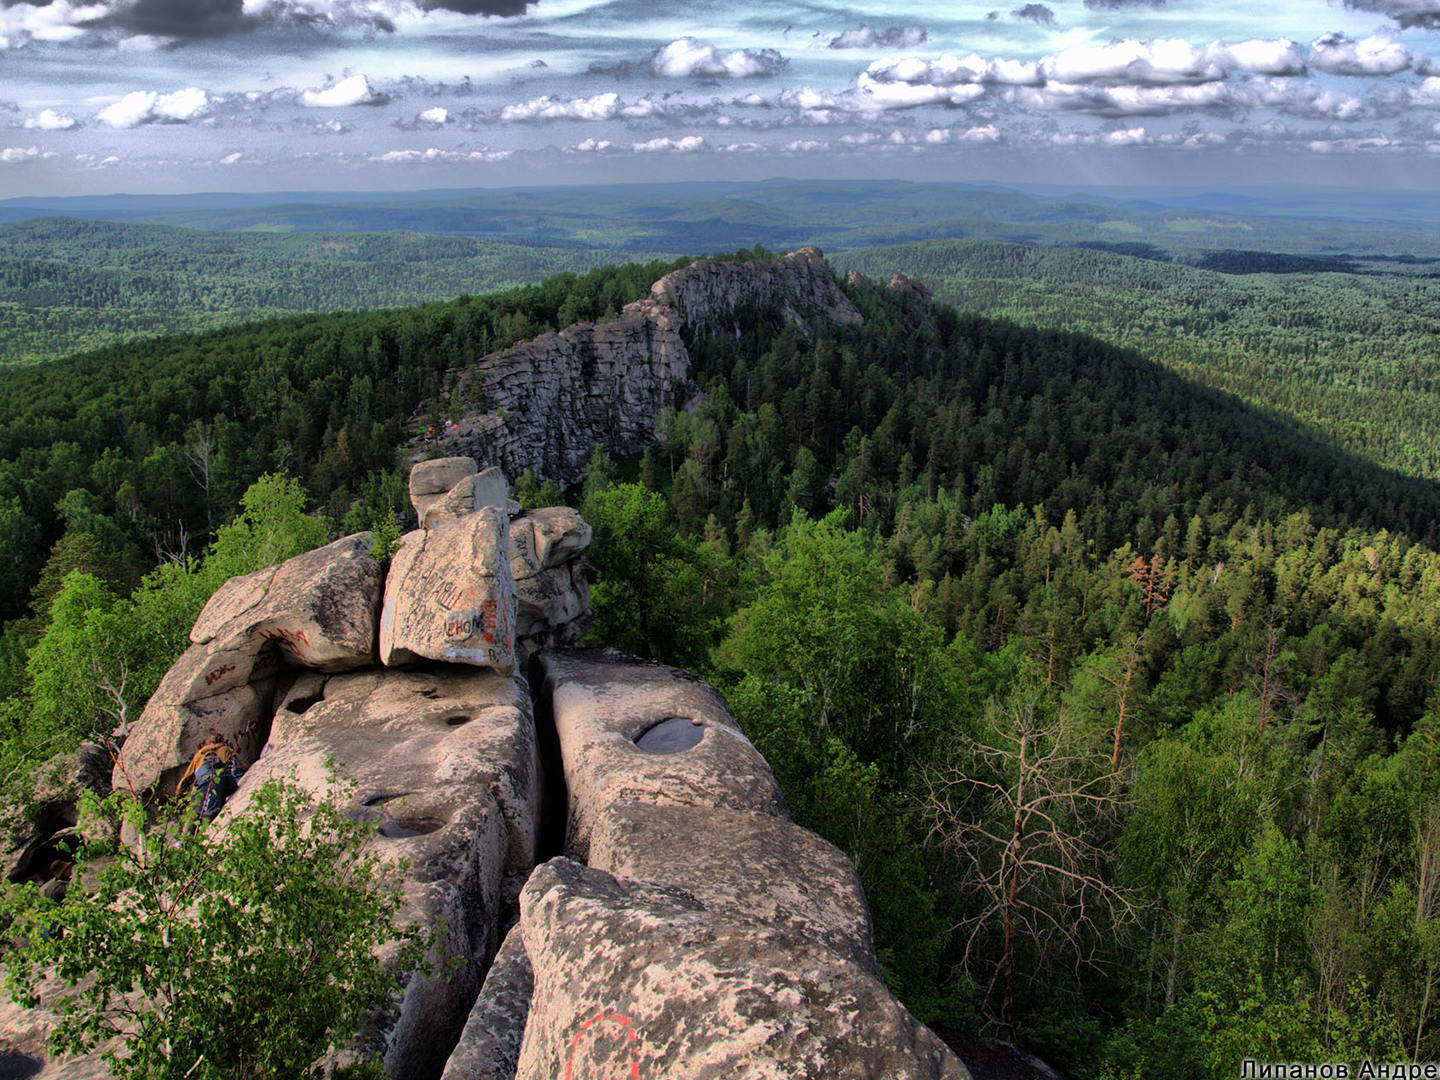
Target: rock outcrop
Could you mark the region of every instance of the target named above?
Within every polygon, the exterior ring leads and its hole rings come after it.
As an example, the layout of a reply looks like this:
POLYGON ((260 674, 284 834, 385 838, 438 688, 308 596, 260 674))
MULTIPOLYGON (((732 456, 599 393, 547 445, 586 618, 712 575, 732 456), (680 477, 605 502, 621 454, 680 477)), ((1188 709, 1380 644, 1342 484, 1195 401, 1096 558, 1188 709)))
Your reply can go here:
MULTIPOLYGON (((448 505, 437 522, 406 535, 382 581, 366 537, 353 537, 222 587, 196 622, 191 647, 173 667, 126 743, 114 771, 132 791, 169 790, 191 747, 223 736, 249 769, 211 829, 251 812, 255 791, 269 778, 284 778, 376 825, 370 849, 395 867, 403 898, 401 919, 432 931, 429 967, 396 971, 404 991, 368 1019, 354 1050, 378 1056, 394 1080, 546 1080, 561 1076, 895 1077, 899 1080, 969 1080, 965 1066, 889 994, 879 976, 868 910, 856 870, 838 849, 793 823, 773 774, 714 688, 693 676, 609 650, 570 648, 588 623, 588 526, 572 509, 552 508, 510 518, 504 491, 469 462, 440 462, 414 485, 420 517, 448 505)), ((66 773, 65 792, 103 782, 104 764, 92 751, 66 773)), ((41 1031, 43 1015, 0 1016, 0 1038, 41 1031)))
POLYGON ((527 686, 509 675, 457 665, 442 665, 430 670, 378 670, 328 677, 316 696, 313 685, 281 706, 275 718, 270 752, 255 765, 216 823, 245 812, 250 793, 268 777, 290 777, 321 798, 333 789, 330 762, 354 785, 353 812, 379 824, 373 847, 388 861, 404 862, 402 921, 445 930, 433 947, 432 975, 409 975, 399 1006, 370 1025, 361 1048, 382 1054, 388 1074, 396 1080, 426 1080, 441 1073, 498 944, 504 910, 513 904, 536 858, 543 785, 527 686))
POLYGON ((508 515, 502 508, 490 505, 431 528, 407 533, 393 558, 386 580, 379 635, 379 656, 387 667, 425 658, 491 668, 506 675, 515 670, 516 585, 512 576, 508 515))
POLYGON ((565 484, 577 481, 596 444, 615 457, 637 453, 653 441, 662 408, 680 403, 674 390, 689 376, 689 356, 681 337, 682 329, 701 334, 735 333, 739 312, 748 309, 770 310, 787 322, 805 326, 815 319, 827 325, 860 325, 864 318, 835 283, 818 248, 805 248, 771 262, 698 260, 655 281, 649 298, 631 303, 614 321, 577 324, 482 358, 469 368, 452 370, 446 377, 466 409, 455 425, 436 437, 446 452, 497 463, 512 477, 527 469, 565 484))

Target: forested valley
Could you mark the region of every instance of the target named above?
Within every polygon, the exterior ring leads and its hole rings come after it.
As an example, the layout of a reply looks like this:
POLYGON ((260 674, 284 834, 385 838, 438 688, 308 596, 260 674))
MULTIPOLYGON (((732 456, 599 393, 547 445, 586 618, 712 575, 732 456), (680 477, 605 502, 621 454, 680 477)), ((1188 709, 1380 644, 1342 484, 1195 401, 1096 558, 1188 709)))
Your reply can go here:
MULTIPOLYGON (((594 456, 583 483, 567 493, 532 474, 512 479, 522 503, 571 499, 595 528, 594 641, 694 670, 717 684, 780 779, 797 820, 838 844, 860 868, 887 980, 908 1007, 941 1030, 1011 1035, 1075 1077, 1233 1077, 1245 1055, 1280 1061, 1435 1060, 1440 1054, 1440 487, 1416 459, 1374 460, 1296 418, 1259 383, 1241 399, 1202 383, 1147 338, 1127 337, 1122 308, 1107 328, 1135 347, 965 312, 860 282, 845 287, 867 318, 862 329, 785 328, 774 311, 749 311, 737 337, 691 339, 692 375, 656 444, 632 461, 594 456)), ((224 580, 346 531, 407 522, 401 449, 457 406, 446 371, 541 330, 615 314, 671 265, 656 262, 557 276, 541 285, 399 311, 298 317, 114 348, 0 376, 1 776, 19 784, 34 761, 140 711, 209 593, 224 580)), ((1376 369, 1387 393, 1425 384, 1434 335, 1416 319, 1410 368, 1376 369)), ((1391 399, 1351 393, 1359 424, 1379 423, 1391 399)), ((1303 371, 1305 334, 1287 339, 1303 371)))

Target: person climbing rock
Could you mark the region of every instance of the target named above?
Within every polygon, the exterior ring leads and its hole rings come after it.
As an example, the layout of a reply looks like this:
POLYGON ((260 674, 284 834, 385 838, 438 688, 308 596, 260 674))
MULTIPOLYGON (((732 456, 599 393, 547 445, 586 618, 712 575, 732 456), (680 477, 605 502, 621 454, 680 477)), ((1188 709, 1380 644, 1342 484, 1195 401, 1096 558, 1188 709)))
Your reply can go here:
POLYGON ((239 781, 245 770, 234 751, 224 743, 214 742, 202 746, 195 754, 177 786, 177 794, 183 791, 187 782, 194 782, 193 806, 198 816, 206 821, 213 820, 230 796, 237 790, 239 781))

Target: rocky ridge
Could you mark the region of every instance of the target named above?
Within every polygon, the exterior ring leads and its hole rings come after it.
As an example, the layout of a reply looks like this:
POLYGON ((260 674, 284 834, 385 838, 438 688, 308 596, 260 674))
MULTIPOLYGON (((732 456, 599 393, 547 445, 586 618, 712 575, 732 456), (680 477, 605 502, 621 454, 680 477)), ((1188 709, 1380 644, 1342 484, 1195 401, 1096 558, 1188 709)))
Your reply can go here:
MULTIPOLYGON (((839 850, 793 823, 768 765, 742 733, 720 694, 694 676, 607 650, 571 648, 588 622, 587 525, 567 507, 520 514, 470 462, 441 459, 416 468, 417 513, 432 525, 408 534, 387 575, 371 557, 368 537, 352 537, 223 587, 197 621, 190 649, 166 678, 171 690, 138 720, 114 770, 115 785, 171 790, 176 766, 205 741, 229 741, 250 768, 213 828, 246 811, 265 777, 288 776, 319 797, 333 796, 332 761, 355 786, 348 812, 377 822, 374 851, 403 868, 403 920, 444 930, 433 946, 436 975, 402 971, 404 991, 365 1027, 357 1049, 379 1055, 395 1080, 538 1079, 556 1076, 969 1078, 966 1067, 888 993, 878 975, 868 911, 855 869, 839 850), (409 627, 403 650, 384 648, 387 614, 409 627)), ((0 1009, 0 1040, 36 1047, 45 1017, 0 1009)), ((37 1077, 104 1077, 103 1065, 96 1058, 45 1063, 37 1077)))
POLYGON ((484 357, 468 368, 449 371, 446 383, 457 389, 465 411, 454 424, 434 436, 445 453, 495 462, 512 477, 528 469, 562 483, 575 483, 597 442, 612 457, 637 453, 654 440, 661 409, 681 404, 675 390, 689 375, 690 361, 681 330, 699 334, 735 333, 738 313, 746 309, 772 309, 783 321, 805 327, 814 319, 828 326, 861 325, 863 316, 835 282, 818 248, 807 247, 771 262, 698 260, 655 281, 650 297, 628 304, 617 320, 599 323, 580 323, 484 357))

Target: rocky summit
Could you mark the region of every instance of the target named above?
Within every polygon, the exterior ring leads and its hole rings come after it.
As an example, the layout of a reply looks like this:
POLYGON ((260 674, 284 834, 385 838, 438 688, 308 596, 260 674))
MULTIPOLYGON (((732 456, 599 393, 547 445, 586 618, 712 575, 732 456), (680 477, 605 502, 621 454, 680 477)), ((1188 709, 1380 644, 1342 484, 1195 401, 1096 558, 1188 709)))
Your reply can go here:
MULTIPOLYGON (((450 370, 446 383, 464 407, 454 424, 433 436, 447 452, 496 462, 512 477, 528 469, 566 484, 576 481, 597 443, 613 458, 637 453, 654 440, 662 408, 679 405, 674 388, 689 376, 690 360, 682 335, 739 333, 738 317, 743 309, 771 312, 779 321, 804 328, 814 321, 826 326, 860 325, 864 318, 830 275, 819 248, 807 247, 774 260, 698 260, 661 278, 653 284, 650 297, 628 304, 616 320, 598 323, 580 323, 481 358, 471 366, 450 370)), ((428 448, 421 446, 413 454, 419 460, 428 448)))
MULTIPOLYGON (((387 571, 374 558, 369 536, 355 536, 223 586, 195 622, 192 642, 130 733, 109 779, 136 796, 173 793, 177 773, 201 744, 225 741, 248 769, 212 829, 251 811, 253 793, 267 777, 289 777, 318 796, 334 796, 334 769, 354 785, 349 813, 377 825, 371 847, 402 876, 403 921, 438 930, 428 970, 399 971, 404 991, 364 1027, 355 1050, 377 1056, 394 1080, 743 1077, 968 1078, 964 1064, 890 995, 879 976, 868 911, 856 870, 839 850, 793 823, 769 766, 740 730, 721 694, 695 676, 609 650, 574 648, 589 623, 589 526, 568 507, 518 513, 497 475, 468 460, 427 461, 411 483, 418 518, 430 524, 405 536, 387 571)), ((42 828, 74 829, 65 794, 102 784, 85 753, 59 770, 42 828)), ((0 1037, 39 1055, 46 1016, 5 1005, 0 1037)), ((44 1064, 40 1077, 108 1075, 94 1055, 44 1064)), ((44 838, 27 834, 11 850, 12 878, 44 838)))

